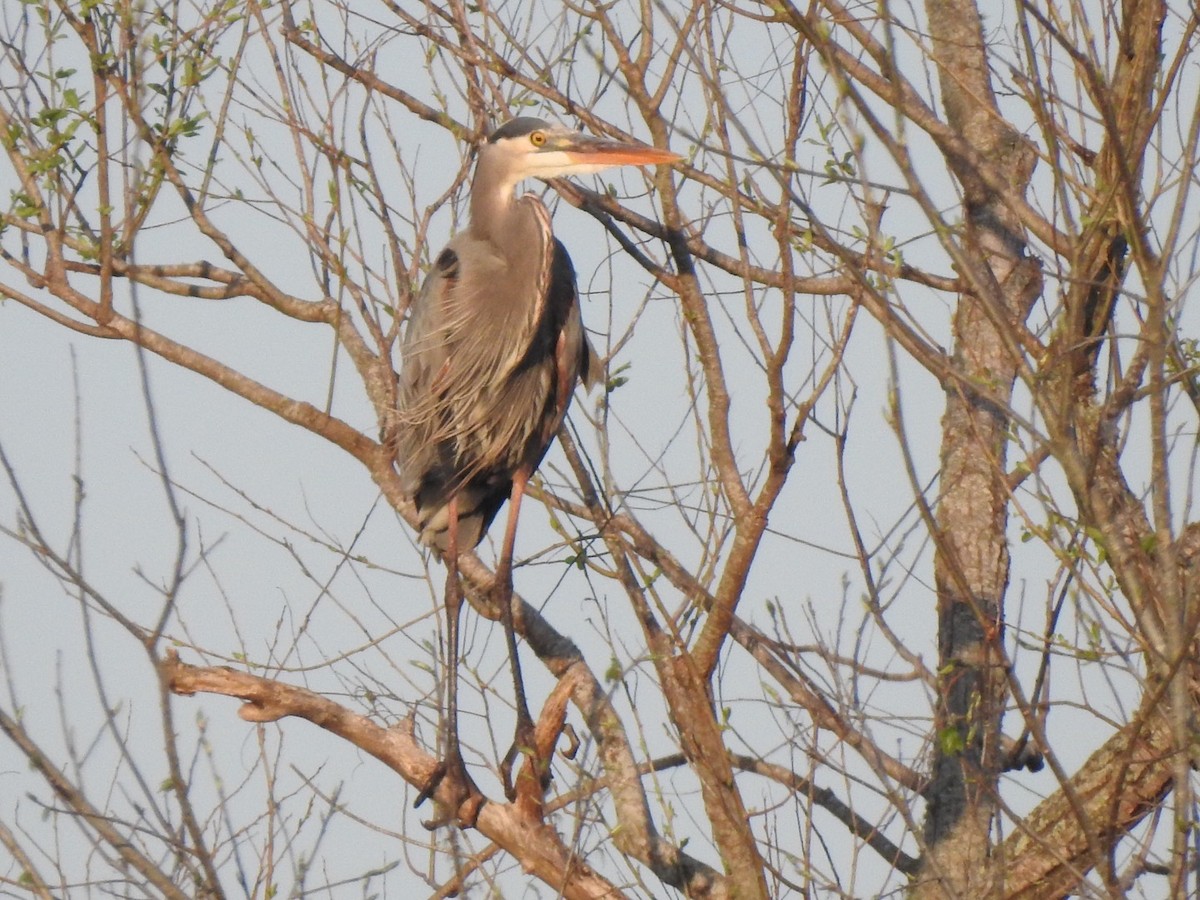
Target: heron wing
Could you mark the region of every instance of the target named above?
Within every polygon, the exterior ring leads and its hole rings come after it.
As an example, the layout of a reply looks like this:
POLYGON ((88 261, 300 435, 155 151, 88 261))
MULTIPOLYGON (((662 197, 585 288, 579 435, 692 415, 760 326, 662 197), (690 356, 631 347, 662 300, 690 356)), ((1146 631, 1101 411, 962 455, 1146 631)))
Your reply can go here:
POLYGON ((580 375, 589 372, 589 349, 583 336, 573 267, 564 247, 550 235, 548 213, 533 197, 517 201, 525 212, 505 248, 465 234, 453 240, 441 254, 413 306, 403 348, 397 454, 403 482, 420 511, 427 541, 445 549, 446 506, 453 495, 459 500, 460 546, 466 549, 479 541, 511 490, 512 474, 523 467, 532 472, 545 454, 561 421, 580 375))

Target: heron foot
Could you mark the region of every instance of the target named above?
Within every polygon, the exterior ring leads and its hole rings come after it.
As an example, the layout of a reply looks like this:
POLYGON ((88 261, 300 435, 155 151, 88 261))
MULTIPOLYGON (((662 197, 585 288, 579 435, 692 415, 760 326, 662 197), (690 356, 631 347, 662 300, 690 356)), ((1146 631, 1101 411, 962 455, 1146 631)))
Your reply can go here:
POLYGON ((506 798, 511 802, 520 797, 534 799, 539 806, 551 779, 549 762, 541 757, 537 747, 536 731, 531 720, 527 718, 523 722, 519 721, 513 743, 500 765, 500 774, 506 798), (526 759, 513 779, 513 771, 520 755, 526 759))
POLYGON ((442 788, 443 796, 438 799, 439 811, 435 817, 422 822, 423 827, 431 831, 455 822, 462 829, 475 828, 481 808, 487 800, 471 778, 459 752, 455 749, 439 762, 412 805, 417 808, 442 788))

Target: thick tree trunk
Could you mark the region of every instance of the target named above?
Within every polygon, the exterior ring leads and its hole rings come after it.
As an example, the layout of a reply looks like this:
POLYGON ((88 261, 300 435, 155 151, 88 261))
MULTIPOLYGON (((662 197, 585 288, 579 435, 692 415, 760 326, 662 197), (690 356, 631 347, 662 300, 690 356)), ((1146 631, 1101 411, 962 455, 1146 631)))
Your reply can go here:
MULTIPOLYGON (((1008 494, 1005 472, 1009 404, 1018 364, 1014 338, 1042 284, 1037 266, 1026 258, 1022 227, 978 173, 960 158, 949 160, 963 189, 965 230, 957 242, 956 264, 970 288, 960 296, 954 323, 954 375, 946 384, 947 398, 942 430, 941 489, 938 501, 935 568, 939 621, 939 683, 934 766, 927 796, 925 835, 928 847, 917 889, 917 896, 986 897, 1001 884, 991 853, 996 784, 1003 765, 998 738, 1006 693, 1006 665, 1002 642, 1004 599, 1010 569, 1006 533, 1008 494)), ((969 0, 928 0, 926 5, 947 120, 986 162, 1007 173, 1015 188, 1025 189, 1034 164, 1032 150, 998 115, 992 92, 978 11, 969 0)))

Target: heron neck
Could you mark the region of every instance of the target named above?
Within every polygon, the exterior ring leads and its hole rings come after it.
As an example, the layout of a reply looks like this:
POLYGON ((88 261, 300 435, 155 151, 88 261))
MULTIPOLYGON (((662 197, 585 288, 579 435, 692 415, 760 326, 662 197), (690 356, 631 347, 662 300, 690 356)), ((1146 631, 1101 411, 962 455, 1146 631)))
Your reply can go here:
POLYGON ((518 182, 488 165, 488 161, 485 157, 480 162, 473 184, 470 205, 471 228, 477 237, 499 244, 511 235, 516 211, 515 190, 518 182))

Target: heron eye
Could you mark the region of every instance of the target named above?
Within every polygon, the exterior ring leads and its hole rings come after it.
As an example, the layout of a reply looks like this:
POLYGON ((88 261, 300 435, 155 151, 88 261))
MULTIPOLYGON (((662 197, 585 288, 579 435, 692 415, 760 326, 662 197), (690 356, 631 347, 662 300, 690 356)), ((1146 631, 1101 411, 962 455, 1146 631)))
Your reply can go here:
POLYGON ((535 131, 530 134, 530 142, 536 147, 542 147, 546 142, 547 138, 545 133, 541 131, 535 131))

